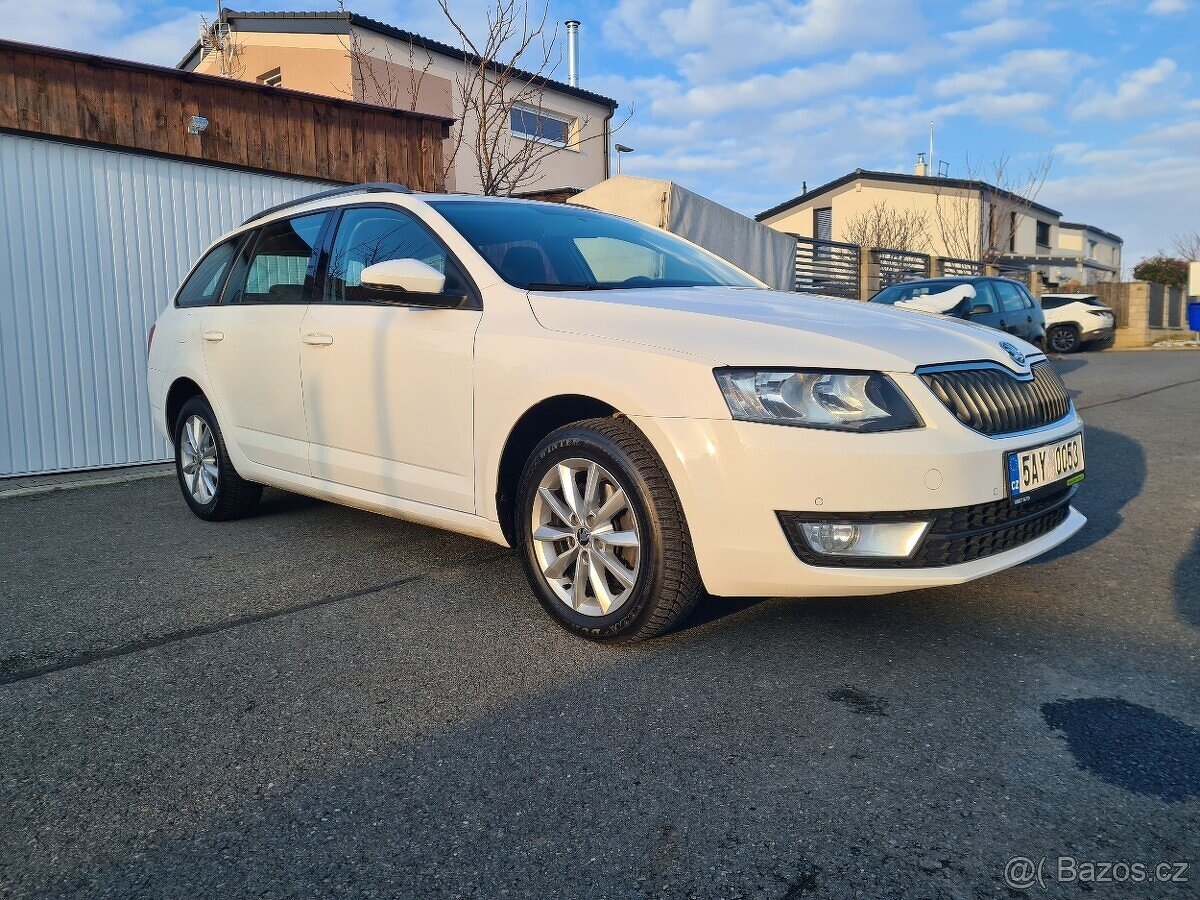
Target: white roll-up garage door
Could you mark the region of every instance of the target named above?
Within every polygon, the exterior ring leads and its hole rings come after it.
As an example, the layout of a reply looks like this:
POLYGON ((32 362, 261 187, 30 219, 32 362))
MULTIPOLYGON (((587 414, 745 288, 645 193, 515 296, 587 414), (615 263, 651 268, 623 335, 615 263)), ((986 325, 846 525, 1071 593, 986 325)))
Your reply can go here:
POLYGON ((0 133, 0 477, 156 462, 169 458, 169 449, 151 425, 145 382, 146 341, 149 328, 197 257, 211 242, 256 211, 329 186, 322 182, 254 173, 0 133))

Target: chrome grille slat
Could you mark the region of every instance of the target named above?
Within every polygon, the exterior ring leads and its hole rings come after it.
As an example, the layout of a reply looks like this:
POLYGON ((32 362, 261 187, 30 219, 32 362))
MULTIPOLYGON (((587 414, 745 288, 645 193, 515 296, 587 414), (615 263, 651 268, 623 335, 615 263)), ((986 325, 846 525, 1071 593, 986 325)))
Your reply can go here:
POLYGON ((1026 431, 1046 426, 1065 418, 1071 411, 1070 395, 1058 374, 1048 361, 1039 361, 1031 367, 1031 378, 1022 379, 1007 371, 993 366, 985 366, 924 372, 920 376, 940 402, 963 423, 974 430, 990 436, 995 436, 1026 431))

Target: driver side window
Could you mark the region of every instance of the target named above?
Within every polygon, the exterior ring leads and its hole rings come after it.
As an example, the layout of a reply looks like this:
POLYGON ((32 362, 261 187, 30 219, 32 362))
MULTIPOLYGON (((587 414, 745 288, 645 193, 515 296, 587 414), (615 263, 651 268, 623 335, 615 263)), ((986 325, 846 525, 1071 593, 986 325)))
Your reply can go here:
POLYGON ((445 294, 468 294, 467 282, 457 264, 423 224, 401 210, 371 207, 349 208, 343 213, 330 254, 325 282, 325 301, 330 302, 359 302, 369 299, 362 286, 361 276, 364 269, 378 262, 408 258, 417 259, 446 275, 445 294))
POLYGON ((977 294, 972 302, 973 306, 983 305, 988 306, 991 313, 997 313, 999 309, 991 282, 983 281, 973 283, 977 294))

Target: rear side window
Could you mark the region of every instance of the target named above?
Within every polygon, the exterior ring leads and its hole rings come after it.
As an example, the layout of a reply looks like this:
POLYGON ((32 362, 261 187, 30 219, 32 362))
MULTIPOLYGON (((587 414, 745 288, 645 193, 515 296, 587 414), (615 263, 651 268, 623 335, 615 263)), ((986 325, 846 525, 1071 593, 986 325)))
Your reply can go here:
POLYGON ((325 212, 272 223, 264 227, 248 253, 244 253, 233 281, 241 283, 224 298, 226 303, 306 303, 305 283, 308 277, 314 249, 326 217, 325 212))
POLYGON ((1041 303, 1043 309, 1051 310, 1059 308, 1072 301, 1056 298, 1043 297, 1041 303))
POLYGON ((210 305, 216 302, 233 258, 237 239, 220 244, 207 254, 184 283, 176 297, 176 305, 180 307, 194 307, 210 305))
POLYGON ((1018 285, 1007 281, 995 281, 993 285, 1004 311, 1018 311, 1025 308, 1025 300, 1018 285))

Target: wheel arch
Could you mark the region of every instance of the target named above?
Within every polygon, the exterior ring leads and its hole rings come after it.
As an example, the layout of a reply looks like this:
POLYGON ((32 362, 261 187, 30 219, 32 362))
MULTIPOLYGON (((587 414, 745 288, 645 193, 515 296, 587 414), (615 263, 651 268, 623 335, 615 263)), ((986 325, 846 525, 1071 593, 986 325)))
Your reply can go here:
POLYGON ((175 379, 168 390, 164 406, 164 414, 166 422, 166 433, 174 438, 175 426, 180 412, 184 404, 190 399, 197 396, 207 399, 203 390, 197 382, 186 376, 182 376, 175 379))
POLYGON ((543 399, 525 411, 512 426, 506 438, 497 469, 495 502, 499 523, 510 545, 514 545, 515 533, 515 495, 522 471, 534 448, 551 432, 570 423, 588 419, 613 417, 622 413, 611 404, 591 396, 580 394, 561 394, 543 399))

